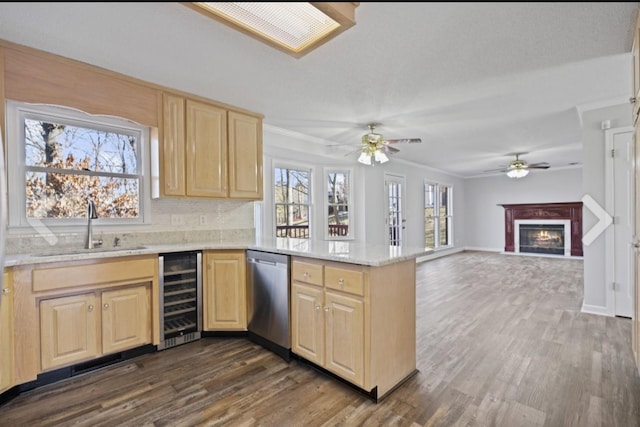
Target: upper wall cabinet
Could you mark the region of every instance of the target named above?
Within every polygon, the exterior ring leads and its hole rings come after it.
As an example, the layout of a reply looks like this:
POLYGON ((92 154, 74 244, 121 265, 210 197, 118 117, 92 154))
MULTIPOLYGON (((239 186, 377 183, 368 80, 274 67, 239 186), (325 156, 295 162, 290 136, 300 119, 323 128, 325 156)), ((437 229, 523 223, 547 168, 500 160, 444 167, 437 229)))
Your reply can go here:
POLYGON ((228 146, 229 172, 229 194, 230 198, 262 200, 263 196, 262 135, 262 120, 255 117, 229 110, 228 117, 228 132, 229 142, 228 146))
POLYGON ((161 149, 161 185, 164 196, 174 196, 217 198, 262 199, 262 126, 260 118, 225 109, 216 105, 185 98, 178 95, 163 93, 163 135, 161 149))

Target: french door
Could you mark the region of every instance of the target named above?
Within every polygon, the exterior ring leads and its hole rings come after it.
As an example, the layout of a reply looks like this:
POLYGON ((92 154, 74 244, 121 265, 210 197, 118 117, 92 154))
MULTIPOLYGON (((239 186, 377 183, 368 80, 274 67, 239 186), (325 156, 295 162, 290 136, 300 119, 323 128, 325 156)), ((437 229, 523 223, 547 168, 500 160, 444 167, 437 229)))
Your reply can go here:
POLYGON ((405 237, 405 221, 403 207, 405 192, 405 177, 396 175, 385 174, 385 192, 386 228, 385 232, 386 238, 386 243, 392 246, 403 246, 405 237))

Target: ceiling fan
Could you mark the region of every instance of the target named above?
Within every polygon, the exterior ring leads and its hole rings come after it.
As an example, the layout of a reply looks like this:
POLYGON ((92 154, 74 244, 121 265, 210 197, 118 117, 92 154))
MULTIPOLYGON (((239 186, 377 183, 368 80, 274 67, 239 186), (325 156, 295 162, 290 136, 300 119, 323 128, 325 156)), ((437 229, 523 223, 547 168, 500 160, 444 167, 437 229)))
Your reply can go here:
POLYGON ((413 138, 393 139, 385 140, 382 134, 375 133, 375 127, 381 125, 378 123, 368 123, 369 133, 363 135, 360 149, 355 151, 360 151, 358 162, 368 165, 372 165, 372 159, 380 163, 386 163, 389 159, 386 154, 390 155, 401 151, 390 145, 405 143, 420 143, 423 141, 419 138, 413 138))
POLYGON ((520 178, 524 177, 529 173, 530 169, 547 169, 551 166, 546 162, 533 163, 529 164, 525 161, 520 159, 519 156, 528 153, 513 153, 509 155, 515 155, 515 159, 510 162, 508 166, 502 168, 484 171, 487 172, 506 172, 507 176, 511 178, 520 178))

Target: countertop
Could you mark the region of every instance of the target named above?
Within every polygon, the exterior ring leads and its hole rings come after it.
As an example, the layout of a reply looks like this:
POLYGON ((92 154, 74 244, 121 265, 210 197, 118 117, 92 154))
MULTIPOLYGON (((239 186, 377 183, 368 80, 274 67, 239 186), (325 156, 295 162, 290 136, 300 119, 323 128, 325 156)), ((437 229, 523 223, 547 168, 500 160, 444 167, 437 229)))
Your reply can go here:
POLYGON ((94 259, 139 255, 157 254, 175 252, 199 250, 255 250, 348 263, 371 266, 381 266, 416 258, 431 254, 432 249, 363 244, 346 241, 315 241, 306 239, 278 238, 277 239, 239 242, 209 243, 205 242, 182 244, 152 245, 129 248, 124 247, 87 249, 77 248, 53 248, 38 253, 6 255, 5 260, 5 267, 53 262, 94 259))

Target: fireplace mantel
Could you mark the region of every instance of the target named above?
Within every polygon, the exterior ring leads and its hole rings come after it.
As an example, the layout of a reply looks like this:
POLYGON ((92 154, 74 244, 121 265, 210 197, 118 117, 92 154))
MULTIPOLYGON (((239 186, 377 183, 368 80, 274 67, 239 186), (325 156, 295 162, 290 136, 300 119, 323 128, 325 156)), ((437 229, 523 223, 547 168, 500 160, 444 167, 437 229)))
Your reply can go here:
POLYGON ((522 220, 537 219, 546 220, 550 219, 559 220, 571 220, 571 256, 583 256, 582 237, 582 202, 568 202, 566 203, 547 203, 525 204, 502 204, 505 210, 505 252, 515 252, 514 241, 515 220, 522 220))

